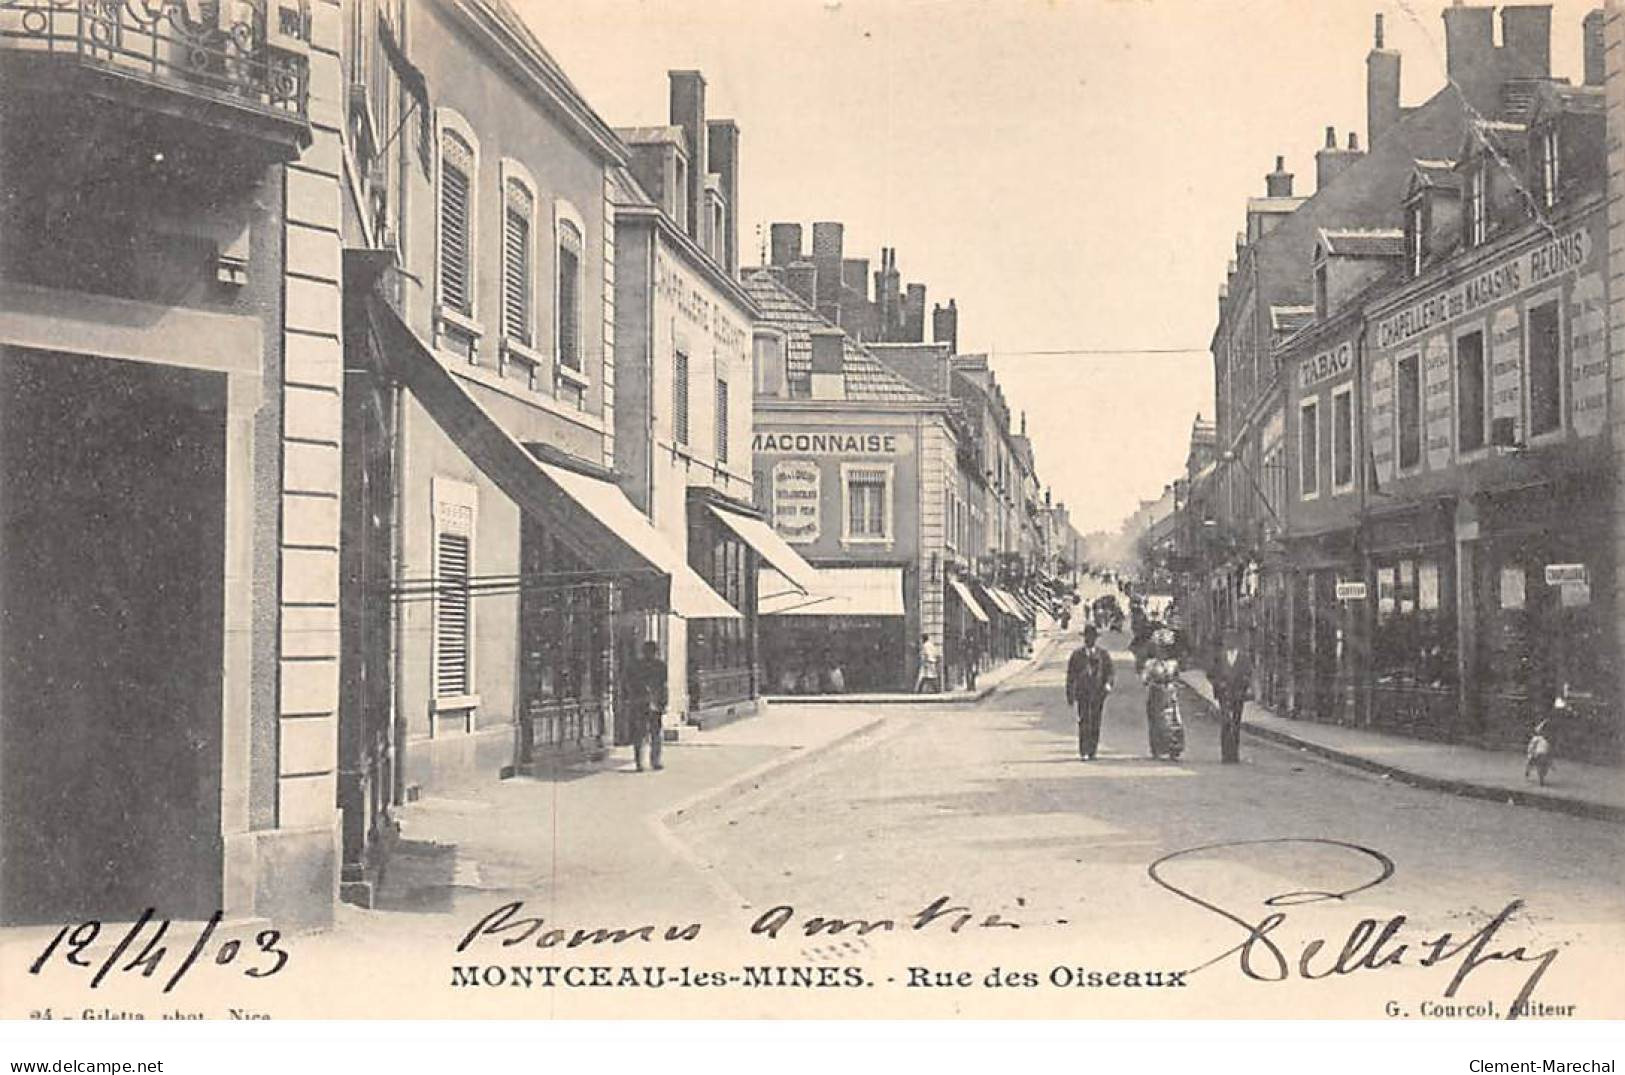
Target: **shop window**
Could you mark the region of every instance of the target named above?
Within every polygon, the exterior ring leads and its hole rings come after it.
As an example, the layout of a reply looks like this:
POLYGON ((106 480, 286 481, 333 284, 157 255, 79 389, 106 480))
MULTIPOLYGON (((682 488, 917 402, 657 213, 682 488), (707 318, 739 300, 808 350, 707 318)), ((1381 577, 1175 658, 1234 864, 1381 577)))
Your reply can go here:
POLYGON ((842 473, 846 508, 844 541, 889 541, 892 535, 891 514, 891 468, 843 464, 842 473))
POLYGON ((689 362, 687 354, 678 350, 674 353, 673 376, 673 435, 677 444, 686 446, 689 442, 690 423, 689 418, 689 362))
POLYGON ((434 695, 438 703, 465 705, 473 692, 473 627, 470 588, 474 573, 474 541, 477 497, 475 488, 467 483, 435 478, 432 487, 434 526, 432 575, 435 581, 432 649, 434 695))
POLYGON ((1474 331, 1458 337, 1456 343, 1458 442, 1461 452, 1467 452, 1482 448, 1486 442, 1487 393, 1486 388, 1485 352, 1482 331, 1474 331))
POLYGON ((1421 456, 1421 400, 1420 355, 1414 353, 1401 358, 1397 364, 1398 452, 1400 469, 1406 469, 1418 466, 1421 456))
POLYGON ((602 699, 609 681, 608 670, 610 602, 609 588, 604 583, 579 581, 588 566, 545 533, 537 523, 526 518, 521 533, 521 562, 523 566, 519 613, 522 660, 522 696, 527 708, 533 703, 543 706, 602 699))
POLYGON ((1529 341, 1530 416, 1531 434, 1538 435, 1556 430, 1561 424, 1561 341, 1557 302, 1553 301, 1531 308, 1528 317, 1529 341))
POLYGON ((1456 631, 1452 596, 1448 591, 1447 564, 1436 556, 1402 556, 1377 565, 1377 629, 1373 644, 1374 671, 1379 684, 1446 688, 1455 682, 1456 631))
POLYGON ((729 414, 728 381, 718 378, 716 382, 715 394, 716 458, 719 463, 728 463, 729 451, 729 414))
POLYGON ((1319 400, 1312 400, 1303 404, 1300 410, 1299 435, 1300 488, 1303 499, 1313 499, 1318 496, 1320 463, 1319 450, 1319 400))
POLYGON ((1353 485, 1354 463, 1352 388, 1346 386, 1334 392, 1332 399, 1333 414, 1332 431, 1332 477, 1334 489, 1340 491, 1345 490, 1353 485))

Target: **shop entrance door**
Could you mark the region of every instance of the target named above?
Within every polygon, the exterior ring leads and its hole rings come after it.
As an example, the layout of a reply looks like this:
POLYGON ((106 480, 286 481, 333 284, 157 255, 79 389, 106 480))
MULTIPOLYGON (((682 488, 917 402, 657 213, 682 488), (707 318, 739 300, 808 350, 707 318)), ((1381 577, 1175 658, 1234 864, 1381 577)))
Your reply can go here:
POLYGON ((160 917, 208 917, 221 903, 220 819, 226 420, 225 375, 55 354, 0 350, 0 676, 0 919, 11 924, 78 918, 134 919, 151 906, 160 917))

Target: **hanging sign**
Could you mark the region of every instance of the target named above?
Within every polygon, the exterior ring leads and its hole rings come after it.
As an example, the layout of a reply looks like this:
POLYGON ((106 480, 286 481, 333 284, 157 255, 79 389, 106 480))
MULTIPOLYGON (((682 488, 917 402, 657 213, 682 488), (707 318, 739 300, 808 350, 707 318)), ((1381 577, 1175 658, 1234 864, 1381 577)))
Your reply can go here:
POLYGON ((1335 587, 1335 595, 1337 600, 1365 600, 1367 596, 1367 584, 1363 582, 1352 582, 1338 581, 1335 587))
POLYGON ((1544 573, 1546 585, 1559 585, 1569 583, 1584 583, 1588 581, 1586 565, 1582 563, 1558 563, 1545 565, 1544 573))

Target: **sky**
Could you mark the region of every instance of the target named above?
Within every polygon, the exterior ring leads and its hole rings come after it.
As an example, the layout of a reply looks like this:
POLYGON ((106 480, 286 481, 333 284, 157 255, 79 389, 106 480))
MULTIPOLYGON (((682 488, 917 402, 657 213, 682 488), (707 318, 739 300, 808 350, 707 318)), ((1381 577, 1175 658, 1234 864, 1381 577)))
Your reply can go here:
MULTIPOLYGON (((1213 416, 1213 374, 1207 348, 1216 321, 1217 296, 1249 196, 1261 195, 1276 155, 1284 155, 1300 195, 1314 192, 1314 154, 1332 125, 1342 145, 1352 129, 1365 144, 1365 64, 1375 13, 1384 13, 1387 46, 1402 51, 1402 104, 1419 104, 1444 84, 1441 0, 691 0, 685 4, 644 0, 511 0, 600 115, 615 127, 666 122, 668 69, 696 68, 705 74, 708 115, 741 125, 740 238, 742 264, 753 265, 771 221, 842 221, 846 256, 878 260, 881 246, 895 247, 902 279, 926 283, 928 305, 957 300, 960 352, 989 352, 1014 415, 1024 411, 1042 479, 1082 531, 1109 529, 1183 471, 1192 419, 1213 416), (1044 351, 1126 352, 1043 356, 1044 351)), ((1553 73, 1581 79, 1581 22, 1591 3, 1553 4, 1553 73)))

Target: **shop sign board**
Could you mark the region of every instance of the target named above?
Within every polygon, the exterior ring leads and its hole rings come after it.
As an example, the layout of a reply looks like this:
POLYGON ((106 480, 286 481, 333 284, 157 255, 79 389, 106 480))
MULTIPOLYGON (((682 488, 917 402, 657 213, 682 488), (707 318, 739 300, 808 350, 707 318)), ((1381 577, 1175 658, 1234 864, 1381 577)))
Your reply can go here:
POLYGON ((820 535, 820 510, 821 470, 814 460, 792 459, 776 462, 772 472, 772 491, 773 525, 779 535, 791 544, 806 544, 816 542, 820 535))
POLYGON ((1555 563, 1544 565, 1545 580, 1547 585, 1559 585, 1573 583, 1584 583, 1588 581, 1587 569, 1585 563, 1555 563))
POLYGON ((1338 581, 1335 588, 1335 595, 1338 600, 1365 600, 1367 596, 1367 584, 1362 582, 1338 581))

